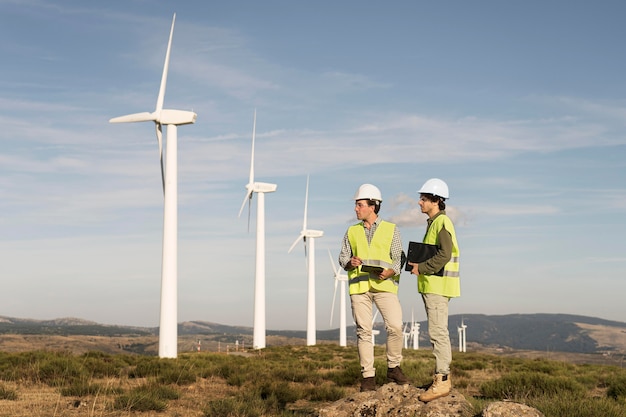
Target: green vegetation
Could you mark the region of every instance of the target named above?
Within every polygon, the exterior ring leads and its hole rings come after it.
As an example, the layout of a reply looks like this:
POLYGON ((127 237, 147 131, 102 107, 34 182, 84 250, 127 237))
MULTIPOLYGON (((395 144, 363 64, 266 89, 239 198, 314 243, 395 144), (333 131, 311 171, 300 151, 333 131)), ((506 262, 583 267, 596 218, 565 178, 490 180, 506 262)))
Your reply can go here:
MULTIPOLYGON (((335 345, 269 347, 261 351, 248 351, 247 355, 199 352, 181 354, 178 359, 165 359, 136 355, 112 355, 96 352, 75 355, 63 352, 37 351, 18 353, 0 353, 0 400, 5 404, 18 401, 29 390, 51 390, 69 402, 88 404, 93 415, 124 415, 129 412, 158 412, 164 414, 182 404, 207 416, 238 416, 242 417, 267 416, 306 416, 322 405, 345 397, 357 391, 360 379, 359 366, 355 347, 341 348, 335 345)), ((600 365, 579 365, 542 359, 520 359, 473 353, 455 353, 452 372, 454 385, 472 405, 476 416, 488 402, 499 400, 519 401, 538 409, 548 417, 626 417, 626 368, 600 365)), ((403 370, 417 387, 430 382, 433 359, 430 350, 406 350, 403 370)), ((377 384, 385 384, 386 367, 383 348, 376 347, 377 384)), ((170 415, 186 415, 183 410, 170 415)))

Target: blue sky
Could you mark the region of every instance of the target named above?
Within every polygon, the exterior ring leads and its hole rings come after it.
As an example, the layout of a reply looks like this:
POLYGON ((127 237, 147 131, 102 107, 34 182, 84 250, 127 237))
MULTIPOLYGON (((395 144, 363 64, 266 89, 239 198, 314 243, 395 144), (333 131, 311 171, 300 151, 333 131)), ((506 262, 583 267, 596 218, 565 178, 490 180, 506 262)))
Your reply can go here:
MULTIPOLYGON (((418 1, 376 2, 208 1, 75 1, 0 0, 0 254, 0 315, 39 319, 78 317, 108 324, 158 326, 163 198, 154 128, 150 123, 108 124, 110 117, 154 110, 172 16, 177 13, 165 107, 196 111, 197 123, 179 128, 179 321, 201 320, 252 327, 256 204, 248 233, 247 213, 237 218, 248 178, 253 114, 257 109, 256 180, 278 184, 277 192, 266 195, 267 329, 306 329, 306 268, 302 246, 286 253, 302 226, 306 176, 310 175, 308 227, 326 232, 316 243, 317 329, 329 329, 329 315, 334 288, 328 250, 336 260, 345 229, 355 220, 352 197, 360 183, 373 183, 383 191, 382 217, 398 223, 404 244, 423 237, 425 218, 417 207, 418 189, 428 177, 442 177, 450 185, 449 214, 455 220, 461 252, 462 297, 451 302, 450 314, 569 313, 625 321, 626 209, 626 78, 624 4, 619 1, 434 2, 418 1)), ((414 276, 404 272, 399 290, 405 318, 425 319, 414 276)))

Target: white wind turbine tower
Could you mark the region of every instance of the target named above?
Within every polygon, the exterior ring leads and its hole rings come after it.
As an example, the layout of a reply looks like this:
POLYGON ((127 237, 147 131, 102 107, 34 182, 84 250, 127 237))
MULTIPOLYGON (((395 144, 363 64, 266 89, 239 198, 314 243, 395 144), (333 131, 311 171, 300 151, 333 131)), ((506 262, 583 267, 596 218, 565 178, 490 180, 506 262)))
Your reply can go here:
POLYGON ((334 292, 330 318, 330 324, 332 327, 332 322, 338 282, 340 286, 340 314, 339 337, 339 345, 343 347, 347 346, 346 329, 346 284, 348 280, 347 274, 341 273, 340 267, 336 266, 333 260, 330 250, 328 250, 330 261, 333 268, 334 276, 334 292))
POLYGON ((463 319, 461 319, 461 331, 463 338, 463 348, 462 352, 467 352, 467 345, 465 337, 465 333, 466 333, 465 329, 467 329, 467 325, 463 322, 463 319))
POLYGON ((289 254, 301 239, 303 241, 308 273, 308 292, 307 315, 307 345, 311 346, 316 344, 315 291, 315 239, 323 236, 323 231, 310 229, 307 229, 307 214, 308 200, 309 178, 307 175, 307 180, 305 196, 304 217, 302 230, 288 251, 289 254), (307 244, 309 247, 307 252, 307 244))
POLYGON ((412 322, 410 331, 413 347, 414 351, 415 350, 419 349, 419 334, 420 324, 414 320, 414 314, 412 310, 412 322))
POLYGON ((256 238, 256 255, 255 278, 254 307, 253 344, 253 349, 261 349, 266 347, 265 337, 266 335, 266 325, 265 318, 266 314, 265 301, 265 193, 275 192, 277 188, 276 184, 257 182, 254 181, 254 152, 256 125, 256 109, 254 115, 251 158, 249 180, 245 187, 247 192, 240 210, 239 215, 240 217, 247 201, 249 205, 255 192, 258 196, 257 209, 256 238))
POLYGON ((163 105, 166 87, 172 40, 176 15, 174 14, 172 22, 159 92, 155 111, 132 114, 110 119, 110 123, 144 122, 151 121, 155 123, 160 159, 164 199, 163 242, 159 342, 159 358, 177 358, 177 352, 177 208, 177 126, 195 123, 197 115, 190 111, 163 109, 163 105), (167 139, 165 169, 163 163, 162 125, 167 125, 167 139))

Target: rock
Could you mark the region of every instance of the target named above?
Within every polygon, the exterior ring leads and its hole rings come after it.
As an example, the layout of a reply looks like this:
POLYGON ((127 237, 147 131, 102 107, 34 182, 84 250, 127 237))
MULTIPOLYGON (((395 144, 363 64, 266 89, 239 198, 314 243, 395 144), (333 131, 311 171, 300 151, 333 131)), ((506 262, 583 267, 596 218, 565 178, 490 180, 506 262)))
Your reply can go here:
MULTIPOLYGON (((408 385, 404 386, 391 383, 382 386, 375 391, 359 392, 321 408, 314 415, 318 417, 457 417, 471 417, 475 415, 471 404, 454 388, 449 395, 424 404, 417 398, 425 390, 408 385)), ((541 412, 524 404, 507 401, 497 401, 487 405, 481 412, 480 417, 546 417, 541 412)))
POLYGON ((482 417, 546 417, 541 412, 524 404, 506 401, 498 401, 489 404, 482 410, 482 417))
POLYGON ((391 383, 382 386, 377 391, 359 392, 338 401, 328 406, 318 409, 315 415, 319 417, 385 417, 389 416, 400 417, 468 417, 473 415, 472 406, 459 392, 453 389, 449 395, 427 403, 420 402, 417 397, 425 390, 408 385, 404 386, 391 383))

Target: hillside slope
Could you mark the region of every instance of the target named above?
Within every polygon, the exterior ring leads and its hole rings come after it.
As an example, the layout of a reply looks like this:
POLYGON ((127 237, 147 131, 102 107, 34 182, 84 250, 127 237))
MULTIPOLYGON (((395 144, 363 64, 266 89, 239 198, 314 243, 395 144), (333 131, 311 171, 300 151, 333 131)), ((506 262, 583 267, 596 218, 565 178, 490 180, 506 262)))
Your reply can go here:
MULTIPOLYGON (((457 328, 462 322, 467 325, 466 338, 468 345, 474 344, 494 348, 508 348, 520 350, 551 351, 578 353, 626 353, 626 323, 584 316, 561 314, 521 314, 499 315, 466 314, 449 316, 450 334, 453 347, 458 346, 458 337, 457 328)), ((9 335, 70 336, 90 336, 119 338, 123 337, 129 339, 117 343, 123 345, 127 344, 145 346, 145 343, 133 343, 138 339, 147 337, 153 338, 158 336, 158 328, 148 328, 104 325, 75 318, 66 318, 51 320, 20 319, 0 316, 0 349, 6 346, 1 342, 9 340, 9 335)), ((195 339, 211 340, 225 345, 240 340, 250 344, 252 327, 224 325, 207 321, 191 321, 179 324, 179 338, 189 340, 192 345, 195 339)), ((306 339, 306 332, 302 330, 267 330, 268 343, 284 344, 306 339)), ((338 329, 317 331, 317 340, 321 342, 334 342, 338 340, 339 333, 338 329)), ((420 347, 430 346, 427 334, 427 323, 423 320, 420 324, 420 347)), ((383 323, 376 323, 376 328, 382 331, 376 340, 377 344, 383 344, 386 336, 383 323)), ((355 330, 353 325, 347 330, 349 344, 355 343, 355 330)))

